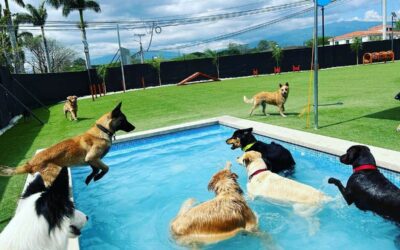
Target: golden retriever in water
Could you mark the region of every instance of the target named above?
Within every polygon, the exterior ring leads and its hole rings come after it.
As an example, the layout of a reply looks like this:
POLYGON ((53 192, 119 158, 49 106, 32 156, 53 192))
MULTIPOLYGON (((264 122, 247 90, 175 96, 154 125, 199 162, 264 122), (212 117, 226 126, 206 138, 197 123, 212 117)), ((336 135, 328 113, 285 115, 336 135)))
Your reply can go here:
POLYGON ((261 197, 271 201, 281 203, 293 205, 295 213, 307 219, 311 223, 310 232, 314 233, 319 226, 318 221, 312 217, 321 207, 323 203, 332 199, 320 191, 310 186, 281 176, 268 170, 267 166, 262 158, 261 153, 254 151, 247 151, 240 157, 238 157, 237 162, 245 167, 248 174, 248 180, 247 187, 248 195, 253 198, 257 197, 261 197))
POLYGON ((284 85, 280 84, 279 85, 280 88, 277 91, 273 92, 261 92, 255 95, 254 95, 252 99, 248 99, 245 95, 243 98, 245 103, 252 104, 253 104, 253 106, 250 112, 250 116, 251 116, 254 110, 261 105, 263 109, 262 110, 265 116, 267 114, 265 110, 267 104, 269 104, 277 106, 280 114, 283 118, 287 116, 283 113, 285 110, 284 105, 288 98, 289 92, 289 84, 287 81, 284 85))
POLYGON ((195 199, 187 199, 182 205, 177 217, 172 220, 170 227, 172 234, 178 243, 187 245, 199 243, 201 244, 214 243, 232 237, 242 230, 250 232, 256 232, 258 228, 258 224, 257 217, 248 206, 242 194, 243 192, 237 181, 238 176, 230 171, 231 164, 228 162, 225 168, 214 175, 211 179, 208 185, 208 189, 215 192, 216 196, 215 198, 197 205, 193 206, 195 199))

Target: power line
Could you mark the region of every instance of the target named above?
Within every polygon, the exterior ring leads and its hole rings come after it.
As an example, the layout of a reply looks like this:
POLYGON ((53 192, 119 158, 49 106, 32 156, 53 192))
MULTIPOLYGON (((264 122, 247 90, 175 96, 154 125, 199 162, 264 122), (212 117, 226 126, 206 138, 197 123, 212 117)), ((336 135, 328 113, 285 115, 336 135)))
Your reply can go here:
MULTIPOLYGON (((306 0, 296 2, 272 6, 247 10, 211 15, 206 16, 185 18, 165 19, 142 20, 108 21, 100 21, 86 22, 88 29, 115 29, 115 26, 109 26, 119 24, 123 28, 135 28, 133 29, 145 28, 154 25, 161 27, 184 25, 206 22, 213 22, 225 19, 229 19, 260 14, 269 12, 280 11, 303 6, 310 4, 310 1, 306 0), (91 24, 95 27, 90 27, 91 24)), ((72 30, 78 30, 77 22, 65 21, 48 21, 45 26, 47 30, 65 30, 67 27, 72 30), (57 28, 63 28, 61 29, 55 29, 57 28)), ((40 28, 28 25, 21 25, 18 27, 22 30, 33 30, 40 28)))

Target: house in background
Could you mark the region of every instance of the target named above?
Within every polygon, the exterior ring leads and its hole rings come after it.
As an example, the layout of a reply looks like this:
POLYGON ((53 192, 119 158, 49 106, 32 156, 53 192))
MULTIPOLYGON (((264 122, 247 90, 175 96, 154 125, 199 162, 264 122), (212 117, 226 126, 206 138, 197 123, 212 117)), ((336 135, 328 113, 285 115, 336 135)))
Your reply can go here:
MULTIPOLYGON (((348 44, 352 43, 354 38, 359 36, 362 40, 362 42, 374 41, 378 40, 382 40, 382 25, 378 25, 370 28, 368 30, 362 31, 357 31, 338 36, 329 39, 329 44, 331 45, 335 45, 348 44)), ((386 29, 386 33, 389 40, 391 39, 392 33, 392 27, 387 25, 386 29)), ((400 38, 400 31, 393 31, 393 38, 396 39, 400 38)))

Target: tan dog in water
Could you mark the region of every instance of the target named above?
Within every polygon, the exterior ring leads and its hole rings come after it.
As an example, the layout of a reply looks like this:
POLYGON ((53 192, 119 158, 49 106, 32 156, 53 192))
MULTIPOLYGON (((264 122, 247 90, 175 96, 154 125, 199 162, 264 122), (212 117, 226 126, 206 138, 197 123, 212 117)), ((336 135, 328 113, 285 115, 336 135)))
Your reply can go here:
POLYGON ((109 167, 102 162, 101 160, 108 151, 112 142, 112 137, 116 131, 121 130, 128 132, 132 131, 135 127, 127 121, 126 117, 120 109, 122 104, 120 102, 112 112, 107 113, 97 120, 94 126, 84 133, 75 137, 65 140, 46 149, 36 154, 33 158, 23 165, 13 168, 0 166, 0 176, 9 176, 17 174, 41 172, 40 173, 47 187, 56 179, 62 167, 69 167, 79 165, 87 164, 91 166, 93 171, 86 179, 86 185, 93 179, 96 181, 103 177, 108 171, 109 167))
POLYGON ((248 180, 247 187, 248 195, 253 198, 257 197, 261 197, 273 202, 284 204, 292 205, 295 213, 307 219, 310 225, 310 234, 313 234, 319 227, 319 223, 317 219, 313 217, 319 210, 322 206, 322 204, 333 199, 311 186, 283 177, 268 170, 267 166, 262 158, 261 153, 254 151, 247 151, 240 157, 238 157, 237 162, 245 167, 248 174, 248 180))
POLYGON ((277 106, 280 114, 283 118, 287 116, 283 113, 285 110, 284 105, 285 103, 288 98, 289 92, 289 84, 287 81, 285 85, 279 84, 280 89, 274 92, 261 92, 255 95, 254 95, 252 99, 248 99, 245 95, 243 98, 245 103, 252 104, 253 104, 253 106, 250 112, 250 116, 251 116, 254 110, 261 105, 263 109, 262 110, 265 116, 267 114, 265 110, 267 104, 269 104, 277 106))
POLYGON ((216 196, 214 199, 204 202, 196 206, 193 206, 195 199, 187 199, 182 205, 177 217, 172 221, 170 227, 173 235, 180 244, 213 243, 232 237, 242 230, 252 232, 257 231, 258 225, 257 218, 247 204, 242 194, 243 193, 237 181, 238 176, 230 171, 231 164, 228 162, 225 168, 214 175, 211 179, 208 185, 208 189, 215 192, 216 196))
POLYGON ((70 114, 70 120, 77 120, 77 113, 78 109, 77 102, 77 96, 69 96, 66 98, 67 100, 64 105, 63 109, 66 119, 67 117, 68 111, 70 114))

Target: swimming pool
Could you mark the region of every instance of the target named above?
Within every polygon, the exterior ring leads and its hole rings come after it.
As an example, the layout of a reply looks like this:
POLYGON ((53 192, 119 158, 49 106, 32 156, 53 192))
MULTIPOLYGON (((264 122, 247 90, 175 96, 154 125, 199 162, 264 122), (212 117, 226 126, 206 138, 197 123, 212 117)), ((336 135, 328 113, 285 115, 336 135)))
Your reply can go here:
MULTIPOLYGON (((192 196, 201 202, 213 198, 214 194, 207 191, 207 185, 211 176, 223 167, 228 159, 233 162, 232 171, 238 173, 241 187, 246 191, 246 171, 233 160, 242 153, 239 149, 234 151, 224 142, 235 130, 220 124, 157 136, 114 144, 103 161, 111 167, 109 173, 101 180, 86 186, 84 180, 91 170, 87 167, 83 168, 74 168, 72 172, 74 199, 78 208, 88 214, 90 219, 80 238, 80 246, 82 250, 95 249, 181 249, 170 236, 169 227, 170 220, 175 217, 183 201, 192 196)), ((348 208, 335 186, 327 184, 328 177, 335 177, 346 183, 352 171, 349 167, 339 163, 337 157, 302 147, 282 142, 292 153, 297 163, 294 179, 321 189, 328 194, 337 198, 325 206, 318 216, 320 220, 320 230, 314 235, 310 236, 308 232, 308 223, 302 218, 295 215, 290 207, 278 206, 261 200, 249 201, 249 205, 258 216, 261 230, 269 233, 277 246, 284 249, 395 249, 394 240, 399 233, 398 227, 369 212, 362 212, 353 205, 348 208)), ((230 239, 204 248, 208 249, 262 249, 264 244, 257 238, 240 234, 230 239)), ((383 171, 397 186, 400 182, 398 175, 388 171, 383 171)), ((258 139, 269 142, 269 138, 258 136, 258 139)))

